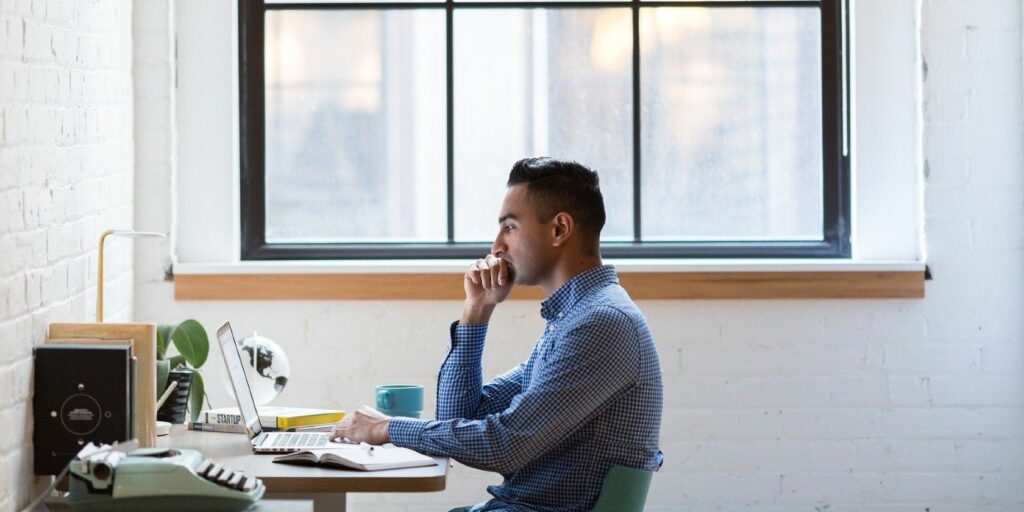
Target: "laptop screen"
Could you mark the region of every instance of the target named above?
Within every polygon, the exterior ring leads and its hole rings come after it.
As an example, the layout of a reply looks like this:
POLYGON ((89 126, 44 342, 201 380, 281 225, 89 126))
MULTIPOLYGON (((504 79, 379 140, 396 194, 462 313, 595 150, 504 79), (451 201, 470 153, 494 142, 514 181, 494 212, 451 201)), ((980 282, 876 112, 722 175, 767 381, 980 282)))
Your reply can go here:
POLYGON ((245 373, 241 357, 232 331, 229 322, 225 322, 217 331, 221 352, 227 368, 228 374, 239 408, 241 416, 246 427, 246 432, 251 439, 262 432, 258 413, 245 373))

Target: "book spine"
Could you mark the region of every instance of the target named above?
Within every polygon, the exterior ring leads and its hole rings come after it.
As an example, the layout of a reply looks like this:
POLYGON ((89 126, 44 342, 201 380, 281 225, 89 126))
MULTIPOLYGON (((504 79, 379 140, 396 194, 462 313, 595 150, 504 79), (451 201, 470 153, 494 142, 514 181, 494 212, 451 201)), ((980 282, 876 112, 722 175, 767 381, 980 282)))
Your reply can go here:
POLYGON ((218 424, 194 423, 189 422, 188 425, 188 430, 211 432, 240 433, 245 433, 244 427, 240 425, 218 424))
POLYGON ((203 424, 235 425, 240 425, 242 422, 241 415, 236 413, 205 411, 203 424))
MULTIPOLYGON (((242 418, 239 413, 216 411, 206 411, 203 415, 203 423, 210 424, 238 425, 242 424, 242 418)), ((260 415, 260 421, 262 428, 277 428, 279 418, 275 416, 260 415)))
POLYGON ((334 412, 330 413, 291 417, 277 417, 275 426, 279 429, 283 430, 288 428, 333 423, 343 420, 344 412, 334 412))

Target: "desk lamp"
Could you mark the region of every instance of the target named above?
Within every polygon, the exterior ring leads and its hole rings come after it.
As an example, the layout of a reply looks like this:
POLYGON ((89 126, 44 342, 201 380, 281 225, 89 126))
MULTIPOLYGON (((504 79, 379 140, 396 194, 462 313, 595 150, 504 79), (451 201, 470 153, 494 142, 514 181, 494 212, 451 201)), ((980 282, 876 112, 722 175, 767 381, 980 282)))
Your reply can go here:
POLYGON ((99 239, 98 266, 97 298, 96 305, 96 323, 103 323, 103 285, 104 263, 104 247, 105 239, 109 236, 128 238, 157 237, 164 238, 168 235, 163 233, 128 230, 119 230, 110 229, 103 231, 99 239))

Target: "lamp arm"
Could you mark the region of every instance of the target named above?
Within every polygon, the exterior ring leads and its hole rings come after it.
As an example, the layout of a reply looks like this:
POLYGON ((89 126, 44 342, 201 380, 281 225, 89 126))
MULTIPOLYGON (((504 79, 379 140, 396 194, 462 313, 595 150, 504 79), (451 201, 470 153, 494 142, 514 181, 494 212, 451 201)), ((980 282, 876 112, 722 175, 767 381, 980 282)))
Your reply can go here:
POLYGON ((96 323, 103 323, 103 298, 104 264, 104 247, 105 239, 115 231, 112 229, 107 229, 100 234, 98 248, 98 272, 96 310, 96 323))

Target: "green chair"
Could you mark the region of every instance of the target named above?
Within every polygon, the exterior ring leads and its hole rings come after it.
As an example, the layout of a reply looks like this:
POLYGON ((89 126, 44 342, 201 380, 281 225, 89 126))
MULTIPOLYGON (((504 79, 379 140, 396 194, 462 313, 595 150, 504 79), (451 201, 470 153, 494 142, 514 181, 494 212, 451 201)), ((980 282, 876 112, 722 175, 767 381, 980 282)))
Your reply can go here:
POLYGON ((592 512, 642 512, 653 474, 653 472, 621 466, 613 466, 606 476, 599 496, 592 512))

